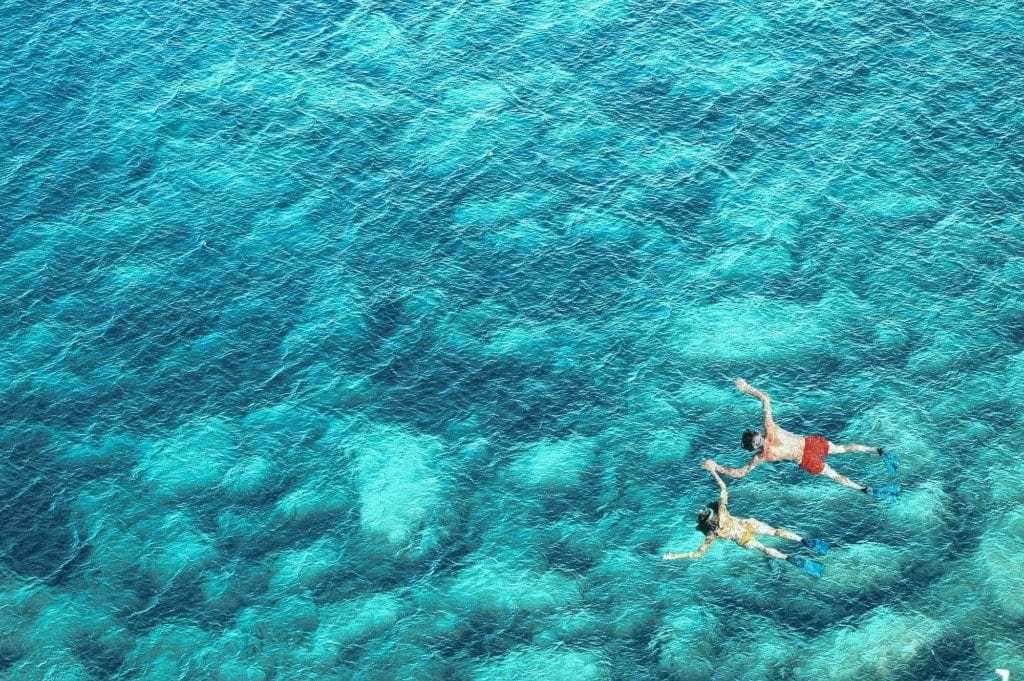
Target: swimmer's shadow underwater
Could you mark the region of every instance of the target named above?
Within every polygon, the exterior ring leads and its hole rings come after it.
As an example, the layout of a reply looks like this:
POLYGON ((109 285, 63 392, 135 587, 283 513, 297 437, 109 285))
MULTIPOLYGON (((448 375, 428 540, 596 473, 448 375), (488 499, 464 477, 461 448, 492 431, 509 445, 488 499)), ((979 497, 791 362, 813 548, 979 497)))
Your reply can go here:
POLYGON ((704 542, 697 550, 686 552, 666 552, 662 559, 701 558, 716 539, 728 539, 743 547, 760 551, 771 558, 787 561, 811 576, 821 577, 824 566, 820 562, 765 546, 756 539, 757 535, 775 537, 798 542, 819 556, 827 555, 829 546, 824 540, 804 538, 792 531, 774 527, 753 518, 739 518, 728 512, 728 490, 720 476, 720 472, 736 478, 742 477, 762 462, 792 461, 811 474, 823 475, 844 486, 867 494, 879 500, 894 501, 899 497, 899 486, 888 485, 875 488, 859 485, 837 472, 825 463, 825 457, 836 454, 859 452, 879 455, 890 475, 895 475, 899 465, 899 458, 880 447, 855 444, 836 444, 818 435, 802 436, 786 431, 773 421, 769 395, 752 387, 744 379, 735 379, 736 388, 762 401, 765 435, 754 431, 744 431, 741 443, 744 448, 756 452, 752 459, 741 468, 724 467, 709 459, 704 459, 700 466, 710 473, 720 488, 720 500, 709 504, 698 513, 696 529, 704 535, 704 542))

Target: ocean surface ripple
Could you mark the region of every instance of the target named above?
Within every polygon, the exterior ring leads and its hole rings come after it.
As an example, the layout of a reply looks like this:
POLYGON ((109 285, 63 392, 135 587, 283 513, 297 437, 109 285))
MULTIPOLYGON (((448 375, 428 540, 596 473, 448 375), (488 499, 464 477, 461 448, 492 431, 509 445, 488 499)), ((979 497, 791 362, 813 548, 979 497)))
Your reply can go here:
POLYGON ((475 679, 961 679, 1024 674, 1024 464, 1019 454, 1024 390, 1024 4, 1000 0, 900 8, 881 2, 400 2, 215 3, 0 0, 0 453, 0 679, 475 679), (739 375, 771 394, 777 421, 790 430, 886 447, 904 462, 894 481, 875 457, 850 453, 830 462, 862 485, 900 484, 901 500, 883 504, 783 463, 730 483, 732 512, 832 542, 822 580, 720 541, 700 561, 661 561, 661 553, 699 546, 693 516, 718 490, 698 464, 705 457, 740 465, 739 433, 760 423, 759 405, 730 384, 739 375))

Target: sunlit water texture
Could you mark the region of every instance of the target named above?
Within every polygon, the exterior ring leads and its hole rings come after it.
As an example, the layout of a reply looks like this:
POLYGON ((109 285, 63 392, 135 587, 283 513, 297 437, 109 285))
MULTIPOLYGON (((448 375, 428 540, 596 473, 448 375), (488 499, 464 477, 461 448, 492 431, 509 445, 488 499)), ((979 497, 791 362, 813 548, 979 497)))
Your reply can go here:
POLYGON ((467 679, 958 679, 1024 675, 1024 527, 1020 417, 1024 404, 1024 6, 1019 2, 935 2, 907 11, 882 2, 335 2, 329 3, 1 2, 0 63, 0 675, 8 679, 467 679), (741 430, 759 425, 759 404, 731 386, 738 375, 771 394, 778 422, 794 431, 887 447, 904 461, 894 482, 876 457, 849 454, 829 462, 862 485, 901 484, 900 501, 884 504, 782 463, 731 483, 732 511, 833 542, 822 580, 722 541, 700 561, 661 561, 662 552, 695 549, 694 513, 718 493, 699 463, 704 456, 739 466, 741 430))

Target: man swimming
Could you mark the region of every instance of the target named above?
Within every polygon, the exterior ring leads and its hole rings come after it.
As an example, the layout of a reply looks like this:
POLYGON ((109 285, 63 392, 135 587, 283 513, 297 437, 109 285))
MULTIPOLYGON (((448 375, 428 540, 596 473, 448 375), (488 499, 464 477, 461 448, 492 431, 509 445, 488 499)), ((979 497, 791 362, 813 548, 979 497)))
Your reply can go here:
POLYGON ((760 551, 773 558, 787 561, 815 577, 820 577, 823 567, 821 563, 798 556, 788 555, 762 544, 753 537, 757 535, 772 536, 799 542, 819 555, 827 555, 829 545, 821 539, 805 539, 790 531, 772 527, 756 519, 735 517, 728 512, 728 490, 715 469, 715 464, 711 460, 705 459, 701 466, 714 477, 720 489, 720 497, 718 501, 709 503, 697 516, 697 529, 705 535, 704 543, 695 551, 679 553, 669 552, 663 554, 663 560, 673 560, 683 558, 701 558, 716 538, 730 539, 742 547, 760 551))
POLYGON ((862 452, 880 455, 890 474, 895 474, 899 464, 897 457, 885 452, 883 448, 857 444, 836 444, 819 435, 802 436, 790 432, 777 425, 773 420, 770 400, 767 394, 752 387, 743 378, 737 378, 734 383, 739 390, 758 399, 762 403, 764 418, 764 435, 756 431, 748 430, 743 433, 741 444, 744 448, 756 452, 749 462, 740 468, 730 468, 714 464, 715 470, 735 478, 742 477, 759 464, 766 462, 792 461, 811 474, 822 475, 846 487, 866 493, 880 499, 895 499, 900 491, 897 486, 884 486, 876 489, 858 484, 837 472, 825 463, 825 457, 836 454, 862 452))

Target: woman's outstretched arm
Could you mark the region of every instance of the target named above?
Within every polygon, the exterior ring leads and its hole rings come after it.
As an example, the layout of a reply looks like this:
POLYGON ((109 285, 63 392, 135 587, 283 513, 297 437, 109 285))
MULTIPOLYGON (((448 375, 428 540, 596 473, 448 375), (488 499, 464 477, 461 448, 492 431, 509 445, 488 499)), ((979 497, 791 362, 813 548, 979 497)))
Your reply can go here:
POLYGON ((710 460, 706 459, 702 463, 702 467, 710 473, 720 488, 720 512, 727 510, 728 500, 728 492, 725 484, 716 470, 717 464, 710 460))
POLYGON ((696 551, 678 553, 674 552, 666 552, 663 556, 663 560, 672 560, 685 558, 688 559, 694 559, 702 557, 715 539, 715 535, 708 535, 701 546, 696 551))

